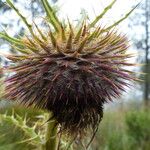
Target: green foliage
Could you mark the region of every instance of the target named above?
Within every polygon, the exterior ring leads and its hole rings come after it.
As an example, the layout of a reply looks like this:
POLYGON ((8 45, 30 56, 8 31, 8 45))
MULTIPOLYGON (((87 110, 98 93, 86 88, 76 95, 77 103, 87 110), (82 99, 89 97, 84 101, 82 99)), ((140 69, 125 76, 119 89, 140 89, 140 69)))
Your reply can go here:
POLYGON ((133 142, 133 147, 138 149, 145 150, 149 150, 150 134, 150 115, 148 115, 150 112, 148 111, 137 111, 133 112, 130 112, 128 115, 127 113, 126 122, 128 129, 127 131, 133 142))
POLYGON ((150 148, 150 130, 149 126, 150 124, 150 120, 149 111, 147 111, 139 109, 139 111, 129 108, 129 104, 127 109, 125 109, 125 108, 114 111, 108 111, 106 112, 101 125, 100 124, 99 130, 93 143, 91 146, 90 150, 149 150, 150 148))
POLYGON ((0 120, 0 150, 21 150, 36 149, 40 147, 42 147, 43 142, 42 135, 42 128, 40 127, 43 122, 40 122, 43 120, 44 114, 44 112, 42 118, 43 119, 36 119, 40 117, 42 112, 38 111, 32 111, 28 109, 24 109, 14 108, 12 112, 12 109, 8 109, 8 113, 4 113, 4 108, 2 111, 1 109, 0 120), (29 118, 31 119, 32 117, 32 121, 29 120, 29 118))
POLYGON ((95 149, 102 150, 130 150, 130 146, 128 136, 126 132, 126 126, 124 121, 125 117, 125 112, 123 111, 118 110, 116 111, 110 111, 106 112, 102 121, 102 125, 101 123, 98 134, 97 133, 95 142, 92 147, 91 150, 96 150, 95 149), (95 148, 93 149, 93 146, 95 148))
MULTIPOLYGON (((14 106, 13 108, 11 107, 7 108, 7 114, 6 112, 6 108, 4 109, 5 108, 0 109, 0 150, 35 150, 45 150, 45 145, 46 141, 45 136, 46 131, 45 128, 47 125, 48 114, 42 111, 41 111, 34 109, 30 109, 18 107, 14 106)), ((67 148, 70 143, 68 139, 68 144, 65 140, 64 141, 65 137, 62 138, 60 142, 60 146, 61 150, 63 150, 67 148)), ((68 150, 72 149, 72 144, 69 149, 68 150)))

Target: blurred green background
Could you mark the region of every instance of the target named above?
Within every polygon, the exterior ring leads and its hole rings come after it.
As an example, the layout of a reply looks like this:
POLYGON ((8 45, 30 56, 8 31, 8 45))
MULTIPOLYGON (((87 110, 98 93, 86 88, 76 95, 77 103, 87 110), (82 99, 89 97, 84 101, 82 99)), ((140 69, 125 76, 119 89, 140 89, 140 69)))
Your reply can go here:
MULTIPOLYGON (((90 150, 150 150, 150 115, 148 115, 150 111, 143 108, 141 103, 139 107, 134 103, 130 103, 125 106, 119 106, 114 110, 110 110, 106 109, 104 113, 104 117, 101 123, 98 131, 94 140, 89 149, 90 150)), ((0 119, 0 150, 32 150, 40 148, 32 139, 30 141, 30 134, 28 135, 25 130, 21 127, 17 125, 16 121, 12 121, 9 117, 13 116, 18 120, 17 114, 22 118, 22 122, 26 118, 28 128, 33 127, 35 123, 37 124, 35 132, 39 130, 42 132, 43 130, 42 121, 44 124, 43 120, 42 115, 44 116, 44 112, 36 110, 30 109, 26 109, 18 107, 8 108, 7 106, 7 117, 4 117, 4 114, 6 114, 6 109, 1 109, 0 114, 1 112, 0 119)), ((82 150, 81 146, 74 148, 78 150, 82 150)), ((89 141, 92 135, 89 135, 89 141)), ((22 125, 22 123, 19 124, 22 125)))

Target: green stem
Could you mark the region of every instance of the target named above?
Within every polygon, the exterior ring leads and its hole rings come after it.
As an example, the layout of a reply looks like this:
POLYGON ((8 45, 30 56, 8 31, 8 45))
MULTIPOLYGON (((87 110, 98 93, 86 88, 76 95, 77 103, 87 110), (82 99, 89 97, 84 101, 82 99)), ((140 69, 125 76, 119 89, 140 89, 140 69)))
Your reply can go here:
POLYGON ((45 150, 57 150, 58 143, 57 138, 57 126, 58 128, 57 123, 55 120, 51 120, 53 121, 49 121, 47 124, 47 126, 45 138, 46 141, 45 146, 45 150))

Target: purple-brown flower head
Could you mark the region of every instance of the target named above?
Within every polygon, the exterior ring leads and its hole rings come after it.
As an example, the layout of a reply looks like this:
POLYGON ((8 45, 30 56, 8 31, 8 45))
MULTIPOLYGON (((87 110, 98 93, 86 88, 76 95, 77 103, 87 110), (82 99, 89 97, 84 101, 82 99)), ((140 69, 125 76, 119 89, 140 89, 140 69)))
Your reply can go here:
POLYGON ((128 58, 132 57, 131 54, 127 54, 127 50, 129 45, 126 36, 119 33, 115 30, 111 29, 115 26, 115 24, 107 28, 95 27, 98 18, 96 19, 90 24, 83 22, 80 27, 74 27, 69 21, 67 26, 65 26, 60 22, 47 1, 41 0, 47 14, 48 23, 52 23, 46 31, 41 30, 35 23, 36 31, 33 31, 32 27, 9 0, 7 0, 8 4, 17 12, 29 29, 32 35, 21 39, 10 38, 7 34, 1 34, 1 36, 11 42, 14 48, 20 52, 19 54, 6 56, 12 61, 12 65, 7 69, 13 73, 6 81, 6 99, 15 100, 28 107, 33 106, 37 108, 44 109, 52 112, 54 117, 61 126, 62 130, 71 133, 81 133, 89 128, 96 129, 103 116, 103 106, 105 102, 112 101, 113 98, 119 98, 124 90, 127 85, 128 87, 128 81, 134 80, 133 74, 123 67, 128 66, 133 65, 127 62, 128 58), (53 29, 50 28, 52 24, 53 29))

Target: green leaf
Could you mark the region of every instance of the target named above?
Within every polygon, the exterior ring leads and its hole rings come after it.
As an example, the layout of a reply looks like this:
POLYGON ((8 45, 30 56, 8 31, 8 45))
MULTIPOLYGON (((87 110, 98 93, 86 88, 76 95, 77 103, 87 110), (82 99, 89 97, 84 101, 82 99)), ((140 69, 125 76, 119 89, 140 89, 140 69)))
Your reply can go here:
POLYGON ((67 49, 72 49, 72 41, 73 35, 71 31, 67 41, 66 48, 67 49))
POLYGON ((23 42, 20 40, 16 38, 11 37, 6 33, 0 32, 0 38, 2 38, 9 42, 10 43, 11 43, 18 46, 24 46, 23 42))
POLYGON ((90 28, 94 27, 99 20, 103 18, 103 17, 108 11, 109 10, 110 10, 117 0, 113 0, 108 6, 104 8, 103 12, 95 18, 95 20, 89 25, 89 29, 90 28))
POLYGON ((32 29, 32 25, 28 23, 26 19, 20 12, 13 4, 11 1, 12 0, 6 0, 7 4, 13 9, 15 10, 15 11, 25 24, 29 30, 32 35, 34 36, 33 30, 32 29))
POLYGON ((38 32, 44 41, 47 41, 47 39, 43 33, 39 28, 37 24, 34 22, 34 24, 38 32))
POLYGON ((42 139, 41 139, 40 135, 38 135, 35 131, 35 127, 29 127, 27 124, 26 120, 22 117, 16 114, 16 118, 13 113, 11 116, 9 116, 5 114, 0 114, 0 119, 3 120, 8 121, 6 122, 15 126, 24 132, 25 135, 30 138, 31 141, 32 139, 32 143, 38 144, 42 143, 42 139))
POLYGON ((63 53, 60 49, 56 39, 55 38, 55 37, 52 32, 50 32, 50 36, 53 47, 56 48, 57 52, 61 54, 63 54, 63 53))
POLYGON ((59 20, 56 15, 55 11, 53 9, 49 4, 47 0, 41 0, 43 6, 46 12, 48 19, 58 33, 61 33, 62 29, 61 24, 59 20))
POLYGON ((126 15, 117 21, 113 24, 102 31, 102 32, 106 32, 110 30, 114 27, 118 25, 126 19, 127 19, 130 14, 138 7, 140 3, 139 3, 127 13, 126 14, 126 15))
POLYGON ((83 21, 81 26, 76 35, 74 41, 74 43, 77 43, 79 40, 82 34, 83 29, 84 25, 84 21, 83 21))
POLYGON ((17 51, 24 54, 30 54, 31 52, 31 50, 25 48, 21 48, 17 47, 14 45, 12 45, 12 48, 17 51))

